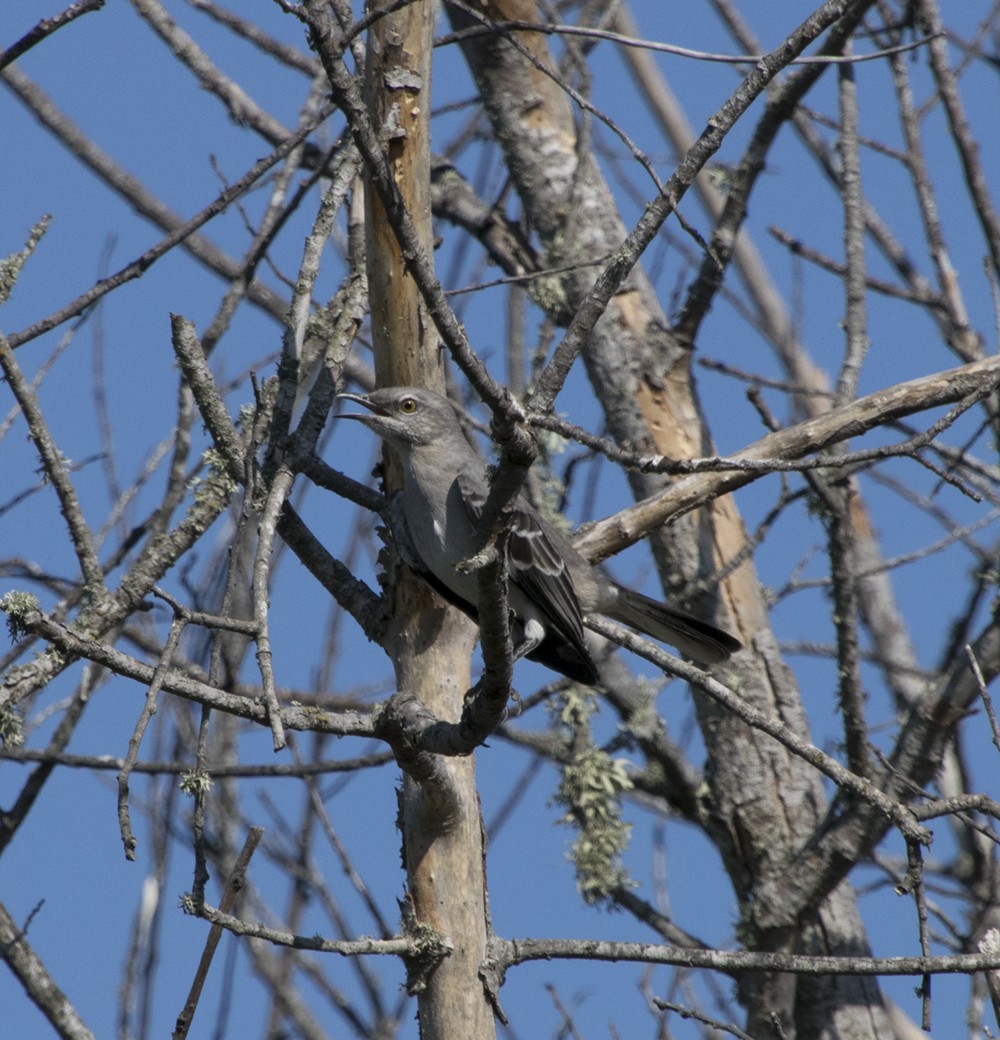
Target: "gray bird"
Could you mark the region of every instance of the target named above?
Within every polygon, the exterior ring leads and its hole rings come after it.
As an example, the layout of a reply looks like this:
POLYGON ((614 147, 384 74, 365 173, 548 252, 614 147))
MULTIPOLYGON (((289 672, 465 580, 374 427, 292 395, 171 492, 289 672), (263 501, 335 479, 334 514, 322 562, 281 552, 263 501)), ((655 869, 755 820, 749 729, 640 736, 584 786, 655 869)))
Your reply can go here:
MULTIPOLYGON (((489 492, 485 467, 464 435, 455 410, 446 398, 425 389, 406 387, 382 388, 368 395, 341 394, 337 397, 362 405, 368 412, 338 415, 364 423, 393 448, 403 467, 403 486, 390 503, 390 523, 394 541, 404 562, 448 601, 477 621, 478 577, 455 568, 477 552, 477 527, 489 492)), ((517 496, 508 548, 509 605, 515 619, 516 655, 538 661, 575 681, 593 683, 599 677, 584 634, 584 617, 598 612, 672 646, 701 663, 710 664, 725 660, 742 645, 729 634, 686 613, 614 583, 588 561, 521 496, 517 496)))

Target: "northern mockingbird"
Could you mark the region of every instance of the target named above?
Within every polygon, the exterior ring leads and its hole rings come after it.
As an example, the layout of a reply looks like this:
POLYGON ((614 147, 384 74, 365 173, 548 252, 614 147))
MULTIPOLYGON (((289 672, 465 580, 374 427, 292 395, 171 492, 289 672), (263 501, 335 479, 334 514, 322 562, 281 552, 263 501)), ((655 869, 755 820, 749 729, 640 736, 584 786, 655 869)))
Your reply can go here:
MULTIPOLYGON (((432 391, 408 387, 382 388, 368 395, 340 394, 338 398, 356 402, 368 411, 337 416, 362 422, 393 447, 403 466, 403 485, 390 504, 390 524, 397 549, 404 562, 448 601, 477 621, 478 576, 455 568, 477 552, 477 527, 489 492, 484 466, 465 436, 450 401, 432 391)), ((584 634, 584 617, 590 613, 600 613, 674 647, 705 664, 723 661, 742 646, 733 636, 688 614, 616 584, 588 562, 557 529, 544 520, 522 495, 516 499, 508 548, 509 603, 521 643, 515 647, 515 657, 528 656, 576 681, 592 683, 599 677, 584 634)))

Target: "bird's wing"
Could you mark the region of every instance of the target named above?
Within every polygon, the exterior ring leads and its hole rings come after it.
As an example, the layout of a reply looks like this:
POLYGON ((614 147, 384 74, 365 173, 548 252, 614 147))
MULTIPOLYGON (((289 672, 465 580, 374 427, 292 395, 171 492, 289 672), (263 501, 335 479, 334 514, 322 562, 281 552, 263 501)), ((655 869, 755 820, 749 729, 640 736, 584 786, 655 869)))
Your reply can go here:
MULTIPOLYGON (((590 657, 585 640, 581 606, 556 540, 536 510, 520 495, 515 503, 512 529, 508 545, 509 579, 545 616, 549 630, 568 642, 589 662, 590 657)), ((481 517, 486 499, 486 490, 479 475, 462 469, 457 476, 460 491, 472 517, 477 523, 481 517)))
POLYGON ((389 523, 393 542, 399 557, 413 573, 429 585, 444 601, 461 610, 473 620, 478 622, 478 616, 474 605, 465 600, 454 592, 431 571, 427 568, 415 547, 406 516, 403 493, 398 490, 391 498, 389 506, 389 523))
POLYGON ((388 517, 392 536, 398 555, 406 565, 418 575, 423 576, 427 570, 423 564, 415 548, 406 517, 403 495, 401 491, 396 491, 391 497, 389 505, 388 517))

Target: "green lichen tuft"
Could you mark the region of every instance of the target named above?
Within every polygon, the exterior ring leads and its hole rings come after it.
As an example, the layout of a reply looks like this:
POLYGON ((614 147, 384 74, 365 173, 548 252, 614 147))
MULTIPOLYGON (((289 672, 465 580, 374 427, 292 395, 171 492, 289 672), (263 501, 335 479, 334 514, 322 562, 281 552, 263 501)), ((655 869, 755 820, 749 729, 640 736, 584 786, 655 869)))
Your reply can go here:
POLYGON ((40 605, 38 600, 33 594, 22 591, 10 591, 0 601, 0 608, 7 616, 7 626, 9 635, 12 642, 16 642, 25 635, 27 630, 25 626, 27 618, 40 610, 40 605))
POLYGON ((613 758, 595 743, 590 730, 589 719, 596 709, 596 701, 592 691, 574 686, 566 694, 559 718, 569 731, 570 752, 563 767, 559 787, 553 801, 566 810, 559 822, 575 828, 578 832, 568 855, 574 865, 578 889, 585 902, 591 905, 607 904, 614 890, 634 885, 622 863, 621 857, 628 845, 631 827, 623 821, 621 813, 622 795, 633 787, 625 760, 613 758))

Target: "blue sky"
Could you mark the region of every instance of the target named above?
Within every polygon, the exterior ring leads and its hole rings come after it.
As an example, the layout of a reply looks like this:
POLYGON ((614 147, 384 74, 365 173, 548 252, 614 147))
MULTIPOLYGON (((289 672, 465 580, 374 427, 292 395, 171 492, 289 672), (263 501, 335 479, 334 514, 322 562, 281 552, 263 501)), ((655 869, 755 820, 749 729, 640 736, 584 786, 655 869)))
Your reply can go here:
MULTIPOLYGON (((189 217, 215 198, 222 176, 236 180, 266 149, 259 139, 227 118, 125 3, 111 3, 54 36, 17 63, 84 130, 176 212, 189 217)), ((114 1034, 119 968, 141 894, 150 892, 150 836, 142 823, 138 863, 127 864, 119 851, 113 772, 58 771, 0 863, 0 897, 20 921, 43 899, 29 938, 98 1037, 114 1034)), ((176 388, 168 315, 180 311, 203 330, 225 289, 222 282, 176 250, 110 298, 75 331, 39 393, 57 443, 77 462, 104 450, 93 397, 95 365, 103 361, 118 480, 127 486, 171 431, 176 388)), ((0 316, 5 333, 23 329, 151 247, 161 236, 65 151, 4 87, 0 107, 9 160, 0 165, 0 255, 16 251, 43 212, 53 224, 0 316)), ((650 940, 650 934, 626 916, 581 908, 565 853, 572 835, 555 827, 554 772, 546 766, 528 782, 520 810, 490 843, 489 875, 494 922, 498 933, 650 940)), ((841 290, 837 280, 790 257, 766 232, 775 222, 834 257, 841 256, 840 209, 786 129, 754 196, 750 228, 774 277, 782 286, 798 278, 798 325, 817 363, 835 373, 843 347, 841 290)), ((520 1037, 555 1035, 559 1019, 543 985, 552 981, 596 1039, 614 1022, 622 1036, 654 1035, 636 987, 642 968, 546 964, 512 970, 502 996, 520 1037)), ((636 830, 628 863, 647 895, 654 880, 651 850, 662 837, 673 912, 706 942, 732 946, 736 904, 707 841, 684 823, 655 820, 632 805, 626 811, 636 830)), ((396 769, 359 774, 330 800, 331 817, 391 921, 403 883, 394 828, 396 769)), ((330 602, 289 554, 276 581, 271 606, 279 684, 310 689, 315 648, 327 638, 330 602)), ((191 856, 183 838, 174 845, 161 890, 162 972, 151 1013, 152 1035, 167 1035, 181 1007, 206 930, 175 907, 191 883, 191 856)), ((955 364, 927 319, 880 298, 871 302, 871 351, 862 374, 860 393, 955 364)), ((969 557, 948 552, 893 575, 924 666, 937 666, 951 618, 963 606, 969 557)), ((171 14, 276 117, 293 126, 305 91, 303 77, 278 68, 183 4, 170 3, 171 14)), ((44 488, 0 517, 2 553, 38 560, 55 574, 76 574, 52 489, 44 488)), ((973 323, 995 350, 992 300, 980 262, 985 248, 960 191, 939 200, 973 323)), ((272 319, 243 307, 214 364, 220 382, 244 375, 228 397, 234 411, 251 396, 246 371, 270 374, 282 331, 272 319)), ((69 750, 79 754, 124 755, 144 691, 120 678, 105 679, 69 750)), ((755 558, 765 585, 780 589, 799 560, 806 578, 823 574, 823 529, 805 510, 786 516, 755 558)), ((604 44, 595 53, 594 99, 668 172, 671 156, 641 107, 628 104, 631 87, 617 53, 604 44)), ((733 50, 704 4, 668 5, 640 0, 631 7, 647 36, 705 50, 733 50)), ((700 353, 746 371, 779 374, 767 343, 726 304, 717 304, 701 337, 700 353)), ((735 450, 764 433, 738 382, 705 370, 698 384, 720 452, 735 450)), ((866 185, 880 211, 923 264, 922 233, 899 166, 886 156, 865 152, 866 185)), ((902 506, 892 490, 869 484, 865 488, 886 557, 916 550, 944 533, 936 522, 902 506)), ((738 81, 726 67, 662 57, 662 65, 699 129, 738 81)), ((917 933, 911 905, 883 885, 861 898, 877 954, 914 953, 917 933)), ((819 744, 832 751, 839 733, 833 665, 801 655, 791 658, 819 744)), ((503 292, 495 288, 456 300, 473 342, 500 374, 505 333, 503 292)), ((821 589, 791 594, 776 606, 772 617, 780 639, 831 641, 830 607, 821 589)), ((476 756, 486 820, 490 820, 530 763, 525 753, 498 739, 476 756)), ((885 68, 875 63, 857 69, 864 134, 900 143, 885 68)), ((347 618, 334 691, 387 681, 392 671, 347 618)), ((302 800, 295 781, 240 781, 243 807, 276 841, 282 832, 264 794, 294 823, 302 800)), ((312 489, 302 507, 307 520, 335 553, 346 551, 356 519, 347 507, 312 489)), ((1000 167, 994 124, 996 82, 979 69, 966 87, 987 170, 1000 167)), ((365 480, 378 453, 370 435, 354 427, 335 430, 326 445, 327 462, 365 480)), ((31 483, 37 463, 21 422, 0 443, 6 497, 31 483)), ((0 1002, 9 1036, 49 1035, 9 974, 0 974, 0 1002)), ((673 682, 658 701, 674 736, 702 762, 686 689, 673 682)), ((966 996, 965 979, 935 980, 935 1037, 955 1036, 966 996)), ((100 463, 92 462, 74 476, 86 515, 98 527, 110 509, 100 463)), ((249 979, 238 983, 227 1036, 254 1035, 261 1015, 259 989, 249 979)), ((435 103, 471 95, 471 88, 457 53, 436 56, 435 103)), ((0 44, 7 45, 52 9, 32 0, 0 7, 0 44)), ((757 32, 773 46, 813 4, 759 6, 757 32)), ((598 431, 599 418, 582 375, 573 377, 556 407, 575 421, 598 431)), ((327 849, 320 863, 360 935, 374 928, 327 849)), ((76 667, 36 704, 31 746, 43 746, 55 720, 40 717, 70 693, 81 671, 76 667)), ((959 175, 939 113, 928 118, 928 162, 945 178, 959 175)), ((311 210, 305 206, 273 251, 284 274, 294 273, 311 210)), ((238 257, 248 244, 242 218, 235 209, 211 224, 207 236, 238 257)), ((665 308, 683 273, 675 250, 657 245, 650 253, 665 308)), ((18 361, 32 375, 72 332, 68 324, 18 350, 18 361)), ((246 11, 290 44, 305 47, 301 26, 270 3, 246 11)), ((751 528, 779 494, 777 481, 760 481, 736 498, 751 528)), ((602 516, 628 504, 624 482, 605 465, 594 511, 602 516)), ((980 790, 995 773, 995 757, 982 726, 968 730, 980 790)), ((614 564, 622 580, 655 588, 649 557, 635 550, 614 564)), ((260 853, 251 873, 278 913, 283 907, 279 876, 260 853)), ((192 1035, 207 1035, 219 1001, 220 955, 192 1035)), ((989 509, 946 490, 940 500, 957 523, 973 522, 989 509)), ((891 723, 893 712, 877 674, 869 672, 872 722, 891 723)), ((5 763, 0 766, 0 804, 9 805, 27 770, 5 763)), ((935 478, 902 460, 886 469, 929 494, 935 478)), ((267 734, 247 733, 240 739, 247 761, 270 761, 267 734)), ((885 987, 912 1017, 920 1014, 910 980, 895 980, 885 987)), ((448 271, 461 235, 443 228, 438 271, 448 271)), ((832 113, 836 80, 828 75, 809 104, 832 113)), ((459 112, 437 121, 435 143, 447 141, 467 117, 459 112)), ((136 800, 165 797, 166 783, 135 778, 136 800)), ((163 485, 160 471, 127 516, 141 517, 163 485)), ((517 686, 524 692, 547 680, 544 671, 523 664, 517 686)), ((749 131, 740 128, 718 156, 735 162, 749 131)), ((340 963, 329 969, 337 984, 353 990, 352 970, 340 963)), ((330 262, 317 295, 333 292, 339 268, 330 262)), ((402 976, 397 965, 381 964, 392 994, 402 976)), ((220 522, 199 558, 231 534, 220 522)), ((373 541, 358 568, 374 582, 373 541)), ((340 757, 372 750, 340 743, 327 754, 340 757)), ((947 826, 939 824, 935 855, 949 848, 947 826)), ((268 196, 259 190, 245 202, 258 215, 268 196)), ((622 214, 632 221, 639 207, 622 192, 622 214)), ((972 430, 971 419, 948 436, 956 445, 972 430)), ((302 930, 330 930, 316 911, 302 930)), ((967 13, 969 27, 987 6, 974 2, 967 13)), ((693 1027, 674 1021, 675 1036, 694 1036, 693 1027)), ((246 956, 236 951, 235 971, 247 974, 246 956)), ((630 174, 644 200, 653 188, 630 174)), ((598 126, 598 142, 609 149, 614 139, 598 126)), ((886 851, 902 856, 901 841, 889 840, 886 851)), ((498 190, 500 173, 494 170, 485 188, 498 190)), ((652 973, 660 992, 667 973, 652 973)), ((889 276, 876 256, 873 273, 889 276)), ((20 583, 2 579, 0 594, 20 583)), ((476 173, 471 152, 463 172, 476 173)), ((684 213, 700 216, 692 198, 684 213)))

